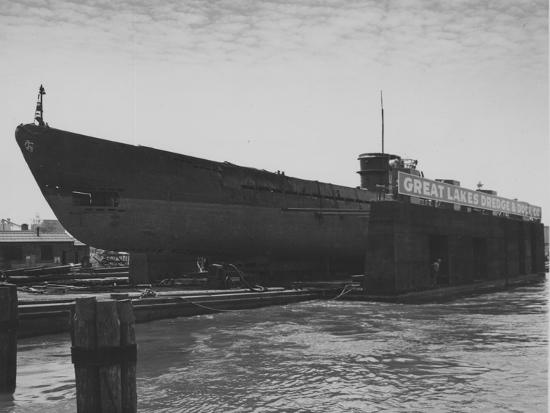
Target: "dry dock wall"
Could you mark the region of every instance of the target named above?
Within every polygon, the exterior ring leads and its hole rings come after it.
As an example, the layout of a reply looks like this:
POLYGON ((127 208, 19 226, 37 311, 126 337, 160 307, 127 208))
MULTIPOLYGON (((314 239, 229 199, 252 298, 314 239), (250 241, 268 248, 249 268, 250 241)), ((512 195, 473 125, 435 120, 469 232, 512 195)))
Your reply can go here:
POLYGON ((479 212, 469 212, 388 201, 373 203, 370 218, 365 260, 366 286, 368 293, 391 294, 422 290, 440 286, 462 285, 477 281, 496 280, 526 274, 544 272, 544 240, 543 227, 541 223, 512 219, 479 212), (438 258, 442 258, 439 276, 434 284, 430 265, 438 258))

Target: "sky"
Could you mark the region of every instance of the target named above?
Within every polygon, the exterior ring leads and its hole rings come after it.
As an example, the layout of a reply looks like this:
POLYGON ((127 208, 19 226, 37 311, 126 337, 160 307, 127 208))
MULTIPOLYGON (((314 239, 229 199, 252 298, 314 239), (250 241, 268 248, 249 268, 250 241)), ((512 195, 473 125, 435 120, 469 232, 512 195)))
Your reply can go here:
POLYGON ((427 178, 456 179, 466 188, 475 189, 478 182, 508 198, 515 198, 542 207, 543 222, 550 213, 550 158, 548 125, 548 2, 541 0, 315 0, 167 0, 162 2, 93 0, 18 0, 0 2, 0 93, 0 218, 10 218, 17 223, 30 222, 37 214, 43 219, 54 218, 14 141, 14 129, 20 123, 32 123, 38 87, 45 84, 44 119, 53 127, 102 138, 274 171, 285 171, 286 175, 355 187, 359 185, 357 155, 381 150, 380 90, 384 95, 385 151, 416 160, 427 178))

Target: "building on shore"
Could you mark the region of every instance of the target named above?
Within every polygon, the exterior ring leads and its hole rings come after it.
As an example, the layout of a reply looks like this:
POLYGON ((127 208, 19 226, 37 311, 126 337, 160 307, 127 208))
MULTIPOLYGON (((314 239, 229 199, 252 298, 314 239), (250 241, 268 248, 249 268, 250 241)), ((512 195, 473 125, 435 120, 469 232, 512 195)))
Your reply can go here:
POLYGON ((0 231, 0 269, 12 269, 28 267, 62 265, 81 262, 89 257, 89 247, 76 239, 64 231, 58 231, 61 227, 59 223, 49 222, 55 220, 49 220, 44 229, 35 224, 33 230, 27 230, 28 226, 25 224, 20 225, 21 230, 10 230, 0 231), (48 231, 51 227, 52 231, 48 231))

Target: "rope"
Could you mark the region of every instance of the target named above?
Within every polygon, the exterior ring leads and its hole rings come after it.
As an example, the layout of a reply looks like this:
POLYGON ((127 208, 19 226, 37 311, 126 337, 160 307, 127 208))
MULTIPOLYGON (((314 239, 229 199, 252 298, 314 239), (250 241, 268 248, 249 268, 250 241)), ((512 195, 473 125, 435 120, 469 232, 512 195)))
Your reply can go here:
POLYGON ((138 298, 142 298, 155 297, 157 296, 157 294, 154 290, 150 289, 145 289, 139 296, 138 298))
MULTIPOLYGON (((241 311, 239 310, 232 310, 215 308, 200 304, 181 296, 173 297, 173 298, 187 302, 200 308, 206 309, 210 311, 220 312, 224 312, 241 311)), ((151 289, 146 289, 141 295, 131 300, 132 301, 138 300, 144 298, 152 297, 156 297, 157 293, 151 289)))
POLYGON ((256 285, 254 286, 250 285, 250 284, 241 270, 237 268, 234 264, 227 264, 227 266, 235 270, 239 276, 241 282, 249 289, 254 292, 264 292, 268 290, 267 288, 262 286, 256 285))
MULTIPOLYGON (((239 279, 243 286, 254 292, 263 292, 268 291, 268 288, 258 285, 251 285, 246 276, 236 265, 232 264, 222 264, 222 269, 226 267, 231 269, 238 275, 239 279)), ((171 278, 163 279, 157 284, 160 286, 167 286, 176 285, 175 280, 171 278)), ((230 275, 226 273, 225 282, 225 286, 227 289, 231 288, 231 279, 230 275)), ((149 295, 140 296, 140 298, 151 296, 149 295)))
POLYGON ((336 296, 330 299, 332 300, 336 300, 353 291, 354 287, 350 284, 346 284, 343 288, 341 292, 336 296))
POLYGON ((223 309, 215 308, 203 305, 195 302, 186 298, 180 296, 176 298, 183 301, 185 301, 200 308, 206 309, 210 311, 221 312, 233 312, 240 311, 242 310, 223 309))

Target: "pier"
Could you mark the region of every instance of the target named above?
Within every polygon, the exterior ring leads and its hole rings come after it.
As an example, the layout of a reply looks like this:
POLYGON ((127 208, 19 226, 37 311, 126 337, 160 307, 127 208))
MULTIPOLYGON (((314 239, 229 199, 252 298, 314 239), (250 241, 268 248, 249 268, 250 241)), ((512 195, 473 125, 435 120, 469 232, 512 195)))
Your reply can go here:
POLYGON ((19 292, 18 308, 17 337, 24 338, 69 332, 76 300, 83 298, 93 298, 99 300, 131 301, 136 322, 140 323, 169 318, 182 317, 250 309, 274 305, 284 305, 303 301, 335 299, 361 301, 376 301, 418 303, 446 300, 469 294, 481 294, 538 282, 545 279, 544 272, 506 279, 487 280, 465 285, 447 286, 420 291, 397 294, 377 293, 364 288, 368 282, 368 277, 358 277, 345 281, 295 282, 293 288, 273 287, 261 292, 255 292, 248 289, 214 290, 191 290, 159 288, 138 289, 138 288, 113 291, 59 294, 47 294, 37 295, 26 292, 19 292))
POLYGON ((286 290, 282 288, 272 288, 262 292, 253 292, 246 289, 201 291, 154 290, 133 291, 122 293, 101 293, 54 295, 45 295, 35 296, 24 292, 19 304, 19 322, 18 337, 23 338, 69 331, 71 314, 73 310, 77 299, 85 297, 93 297, 99 300, 109 299, 130 300, 134 310, 135 318, 138 323, 160 319, 256 308, 269 305, 280 305, 319 298, 324 290, 315 289, 293 290, 286 290))

